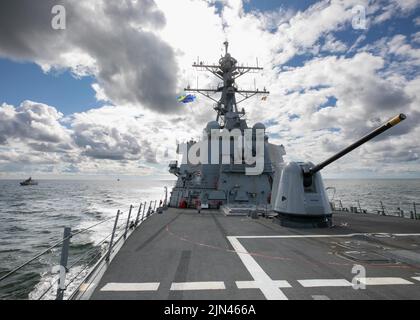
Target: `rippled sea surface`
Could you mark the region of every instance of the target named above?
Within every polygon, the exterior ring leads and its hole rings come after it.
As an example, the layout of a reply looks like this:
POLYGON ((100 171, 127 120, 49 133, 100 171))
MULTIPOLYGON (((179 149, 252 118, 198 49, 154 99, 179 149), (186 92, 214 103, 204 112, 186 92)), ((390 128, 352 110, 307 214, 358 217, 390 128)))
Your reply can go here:
MULTIPOLYGON (((351 180, 327 179, 324 181, 325 187, 334 187, 336 191, 334 197, 334 189, 327 190, 330 199, 341 200, 343 206, 348 208, 349 206, 359 207, 359 202, 361 208, 373 212, 377 212, 381 207, 381 201, 387 214, 395 214, 399 206, 406 214, 413 210, 413 204, 415 201, 417 205, 416 210, 417 214, 420 214, 420 179, 391 179, 351 180)), ((334 203, 338 206, 338 200, 334 203)))
MULTIPOLYGON (((133 215, 137 215, 137 209, 140 202, 154 200, 158 201, 164 198, 164 186, 172 187, 173 182, 160 180, 114 181, 40 181, 37 186, 20 186, 18 181, 0 180, 0 277, 13 268, 31 258, 37 253, 46 249, 55 242, 62 239, 64 227, 71 227, 73 233, 100 222, 108 220, 89 231, 71 239, 69 265, 85 253, 93 252, 83 260, 76 264, 68 278, 73 274, 77 275, 84 265, 96 256, 95 247, 98 251, 103 249, 99 244, 112 230, 115 215, 118 209, 124 212, 120 219, 119 225, 120 229, 124 227, 130 203, 134 205, 133 215)), ((60 247, 47 254, 21 270, 14 276, 0 283, 0 299, 37 299, 43 291, 51 285, 53 277, 51 273, 51 268, 59 264, 60 247)), ((54 298, 52 290, 45 298, 54 298)))
MULTIPOLYGON (((99 222, 106 221, 88 232, 71 239, 69 265, 76 265, 70 271, 67 279, 71 279, 80 273, 82 278, 85 266, 101 252, 106 249, 106 242, 100 245, 104 238, 111 233, 114 218, 118 208, 124 212, 119 225, 119 233, 125 226, 127 212, 130 204, 136 205, 133 214, 137 214, 137 207, 141 201, 159 200, 164 198, 164 186, 173 187, 173 181, 151 180, 122 181, 40 181, 38 186, 21 187, 18 181, 0 180, 0 277, 10 270, 24 262, 62 238, 64 227, 71 227, 74 233, 99 222), (77 258, 87 254, 86 259, 79 262, 77 258)), ((378 210, 381 200, 389 214, 399 206, 408 211, 411 210, 413 201, 420 202, 420 180, 325 180, 325 187, 335 187, 335 196, 333 189, 328 190, 331 199, 334 195, 334 200, 340 199, 345 207, 358 206, 358 199, 362 208, 371 211, 378 210)), ((39 299, 46 288, 50 287, 56 277, 51 274, 52 267, 59 264, 60 248, 56 248, 21 270, 14 276, 0 283, 0 299, 39 299)), ((55 291, 51 290, 44 298, 53 299, 55 291)))

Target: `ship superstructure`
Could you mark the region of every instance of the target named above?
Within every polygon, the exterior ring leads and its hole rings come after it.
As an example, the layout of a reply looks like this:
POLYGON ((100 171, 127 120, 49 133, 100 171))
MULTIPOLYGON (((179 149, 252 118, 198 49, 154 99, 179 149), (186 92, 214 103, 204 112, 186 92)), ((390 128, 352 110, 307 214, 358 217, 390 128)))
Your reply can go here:
MULTIPOLYGON (((201 145, 200 159, 228 160, 220 163, 187 161, 180 164, 172 163, 169 170, 179 177, 169 202, 172 207, 222 206, 222 210, 209 209, 201 212, 184 208, 167 208, 165 198, 156 209, 157 201, 140 203, 137 210, 131 204, 125 215, 118 209, 111 232, 99 243, 106 244, 107 250, 99 245, 101 256, 95 255, 90 262, 94 264, 72 293, 69 299, 136 299, 141 300, 162 299, 191 301, 196 299, 219 300, 355 299, 420 299, 420 224, 415 202, 410 220, 395 216, 385 216, 385 208, 375 214, 360 210, 335 210, 329 203, 320 173, 322 169, 377 136, 397 125, 407 117, 401 113, 318 165, 309 162, 297 162, 283 163, 284 148, 268 143, 262 123, 248 129, 243 112, 237 109, 236 94, 244 95, 243 99, 262 92, 238 90, 234 80, 253 68, 238 67, 236 60, 229 55, 226 42, 226 53, 217 66, 198 64, 200 68, 210 71, 224 81, 216 90, 186 89, 210 96, 211 92, 222 94, 215 106, 217 117, 206 126, 202 141, 185 143, 185 149, 191 150, 201 145), (263 165, 260 174, 246 174, 252 163, 238 163, 230 158, 235 144, 229 141, 228 148, 216 150, 206 139, 211 131, 251 133, 251 149, 254 149, 254 133, 263 132, 263 165), (262 218, 249 207, 270 206, 262 218), (242 206, 250 218, 237 213, 238 206, 242 206)), ((67 265, 70 243, 76 236, 110 220, 106 219, 86 229, 72 233, 70 228, 65 227, 63 239, 22 265, 0 277, 0 282, 14 275, 24 267, 61 244, 60 277, 41 296, 56 289, 56 299, 62 299, 68 287, 89 265, 84 266, 75 276, 68 272, 75 264, 67 265)), ((244 144, 243 153, 249 147, 244 144)), ((82 261, 79 256, 75 261, 82 261)))
MULTIPOLYGON (((177 152, 183 154, 182 162, 172 161, 169 166, 169 171, 178 177, 176 184, 172 191, 169 206, 174 207, 195 207, 199 204, 206 208, 216 208, 223 205, 227 208, 240 207, 265 207, 270 204, 275 173, 280 171, 285 153, 284 147, 269 143, 268 136, 264 134, 263 167, 259 175, 248 175, 246 169, 253 166, 244 160, 238 164, 234 157, 236 145, 233 140, 226 151, 219 145, 216 149, 211 143, 210 135, 216 132, 231 132, 240 130, 242 138, 245 139, 245 130, 252 130, 253 143, 252 147, 255 154, 256 134, 257 130, 265 130, 265 124, 257 123, 249 129, 245 116, 245 109, 237 106, 255 95, 262 95, 266 97, 269 93, 266 89, 260 90, 240 90, 235 80, 246 74, 259 71, 263 69, 257 65, 252 67, 239 65, 236 59, 231 56, 228 50, 228 42, 225 42, 225 54, 219 61, 218 65, 209 65, 202 62, 193 63, 193 67, 209 72, 221 80, 220 84, 215 88, 204 89, 187 87, 184 91, 199 93, 215 102, 216 119, 208 123, 203 133, 202 141, 189 141, 182 145, 178 145, 177 152), (197 143, 201 143, 206 150, 208 160, 197 163, 192 162, 188 157, 190 150, 195 147, 197 143), (220 94, 219 101, 214 98, 214 94, 220 94)), ((243 145, 238 152, 243 153, 243 145)))

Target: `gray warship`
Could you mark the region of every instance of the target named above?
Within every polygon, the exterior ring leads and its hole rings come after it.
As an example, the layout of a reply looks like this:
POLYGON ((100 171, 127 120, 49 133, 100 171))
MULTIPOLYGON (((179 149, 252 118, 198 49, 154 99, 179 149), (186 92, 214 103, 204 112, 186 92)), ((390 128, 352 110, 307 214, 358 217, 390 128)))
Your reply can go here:
MULTIPOLYGON (((241 299, 321 299, 420 299, 420 224, 418 220, 369 214, 352 214, 334 209, 329 202, 320 173, 321 169, 405 119, 404 115, 400 114, 317 166, 310 162, 284 163, 285 148, 268 142, 268 137, 264 135, 263 167, 258 175, 246 175, 246 169, 253 164, 235 162, 232 157, 218 163, 192 163, 185 157, 198 141, 190 141, 185 144, 181 165, 176 160, 170 163, 168 170, 178 177, 169 199, 134 230, 124 243, 109 253, 109 259, 102 262, 103 268, 95 268, 71 297, 73 299, 218 299, 234 300, 241 299)), ((215 100, 216 119, 208 123, 203 134, 203 138, 213 130, 264 130, 264 124, 258 123, 248 129, 244 109, 239 109, 238 104, 257 94, 269 95, 267 90, 240 90, 234 81, 239 77, 262 68, 239 66, 236 60, 229 54, 227 41, 224 54, 217 65, 208 65, 201 62, 194 63, 193 67, 209 71, 223 82, 215 89, 185 88, 190 92, 196 92, 212 99, 211 93, 221 93, 220 100, 215 100)), ((213 145, 204 139, 201 150, 210 150, 204 157, 211 156, 213 145)), ((220 149, 215 159, 221 160, 224 151, 220 149)), ((255 133, 252 137, 251 149, 255 148, 255 133)))
MULTIPOLYGON (((263 166, 258 175, 247 175, 245 170, 254 164, 247 164, 243 158, 235 162, 234 153, 234 140, 228 144, 226 150, 218 144, 214 145, 209 138, 202 146, 206 152, 206 159, 200 163, 192 163, 188 157, 190 150, 199 142, 190 140, 182 148, 178 145, 177 151, 182 154, 182 161, 180 166, 176 160, 169 164, 169 172, 177 176, 177 182, 171 193, 169 207, 196 208, 199 203, 203 208, 220 208, 228 214, 247 212, 251 209, 265 211, 271 200, 275 173, 280 171, 285 153, 284 147, 268 143, 268 136, 264 134, 262 162, 263 166), (212 156, 215 161, 211 161, 212 156)), ((240 90, 234 80, 250 72, 257 72, 263 68, 257 67, 239 66, 236 59, 231 56, 228 51, 228 42, 225 42, 225 54, 219 61, 219 65, 207 65, 202 62, 194 63, 193 67, 210 72, 222 81, 217 88, 212 89, 186 88, 185 92, 196 92, 201 94, 215 102, 216 119, 208 123, 203 133, 203 138, 212 136, 212 132, 223 130, 228 133, 236 129, 243 138, 245 130, 249 130, 252 136, 254 152, 255 154, 256 130, 265 131, 265 126, 261 123, 257 123, 250 129, 245 118, 245 110, 237 108, 239 104, 256 95, 262 95, 266 97, 269 93, 266 89, 260 90, 240 90), (220 93, 220 100, 216 100, 210 95, 220 93), (238 102, 236 95, 241 97, 238 102)))
MULTIPOLYGON (((260 66, 250 67, 240 66, 230 54, 226 42, 224 55, 215 66, 199 62, 192 66, 208 71, 223 81, 214 89, 186 88, 186 91, 199 93, 213 99, 213 94, 221 94, 220 100, 214 99, 216 118, 207 124, 201 141, 189 141, 177 149, 183 156, 181 163, 174 161, 169 164, 169 171, 178 177, 170 195, 158 206, 141 202, 135 217, 132 205, 123 224, 123 233, 118 238, 116 232, 120 211, 116 216, 113 230, 104 254, 98 259, 72 293, 67 293, 67 299, 96 300, 138 299, 143 300, 266 300, 420 299, 420 222, 416 211, 411 219, 363 212, 353 213, 335 209, 327 196, 320 171, 343 156, 404 120, 406 115, 399 114, 343 150, 317 165, 310 162, 283 163, 284 146, 270 143, 263 124, 258 123, 249 128, 245 118, 245 110, 237 108, 239 104, 252 96, 270 94, 267 90, 240 90, 234 81, 240 76, 260 70, 260 66), (244 134, 249 131, 250 142, 248 146, 252 155, 256 154, 257 142, 262 143, 262 165, 257 175, 246 173, 256 165, 246 161, 236 161, 231 155, 236 143, 231 140, 214 155, 214 145, 205 138, 213 131, 235 131, 244 134), (198 146, 200 159, 216 159, 199 163, 185 157, 198 146), (258 132, 263 132, 262 139, 258 140, 258 132)), ((65 267, 57 289, 57 299, 62 299, 70 281, 66 280, 69 239, 76 235, 66 228, 62 242, 61 265, 65 267)))

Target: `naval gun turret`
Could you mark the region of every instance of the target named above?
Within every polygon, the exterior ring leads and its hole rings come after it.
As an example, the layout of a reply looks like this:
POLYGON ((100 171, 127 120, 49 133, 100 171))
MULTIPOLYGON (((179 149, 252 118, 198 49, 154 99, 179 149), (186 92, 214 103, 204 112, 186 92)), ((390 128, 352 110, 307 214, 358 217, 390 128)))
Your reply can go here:
POLYGON ((324 186, 320 172, 322 169, 350 152, 406 119, 405 114, 399 114, 357 141, 326 160, 316 165, 310 162, 291 162, 286 165, 278 177, 278 189, 273 205, 274 211, 278 213, 277 218, 281 225, 292 227, 328 227, 332 225, 332 210, 324 186))

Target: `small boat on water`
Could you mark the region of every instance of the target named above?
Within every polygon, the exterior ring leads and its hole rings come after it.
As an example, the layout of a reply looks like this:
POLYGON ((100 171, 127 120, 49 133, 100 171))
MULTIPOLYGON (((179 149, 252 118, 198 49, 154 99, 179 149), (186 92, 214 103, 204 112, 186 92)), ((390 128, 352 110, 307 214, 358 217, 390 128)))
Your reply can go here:
POLYGON ((38 182, 34 180, 31 177, 21 182, 20 183, 21 186, 38 185, 38 182))

